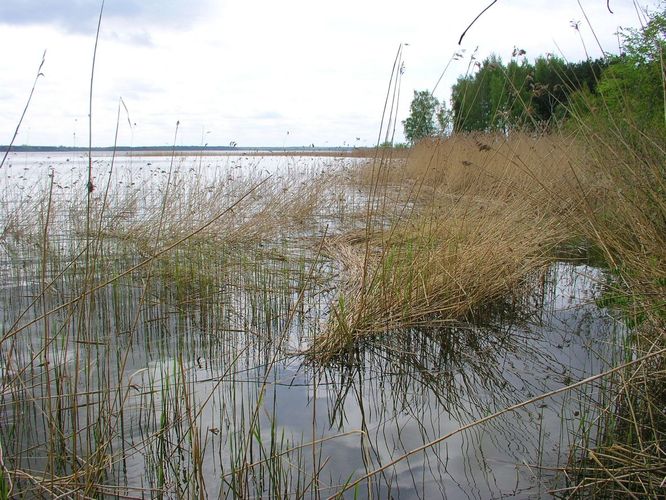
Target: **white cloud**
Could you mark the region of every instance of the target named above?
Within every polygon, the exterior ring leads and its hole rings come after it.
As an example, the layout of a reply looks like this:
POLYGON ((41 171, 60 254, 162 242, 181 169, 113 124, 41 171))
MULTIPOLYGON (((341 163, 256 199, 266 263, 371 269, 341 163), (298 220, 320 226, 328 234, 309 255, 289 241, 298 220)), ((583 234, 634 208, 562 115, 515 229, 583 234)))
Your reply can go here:
MULTIPOLYGON (((105 146, 113 140, 119 97, 124 98, 136 127, 132 131, 121 129, 121 140, 133 144, 170 144, 177 120, 181 121, 180 144, 200 144, 203 129, 209 144, 270 145, 341 144, 362 136, 370 144, 376 139, 393 58, 400 42, 410 42, 404 53, 406 71, 402 79, 401 120, 406 115, 413 89, 431 89, 454 52, 461 32, 486 4, 485 0, 452 3, 415 0, 408 6, 399 1, 339 1, 333 4, 299 0, 284 1, 250 0, 240 2, 107 0, 96 61, 93 109, 93 142, 105 146)), ((0 45, 11 48, 0 61, 0 143, 8 143, 26 99, 43 51, 47 49, 46 64, 18 142, 38 144, 71 144, 75 134, 79 143, 87 133, 88 96, 98 1, 4 1, 0 5, 0 45)), ((451 83, 468 69, 469 57, 477 45, 479 59, 494 52, 508 60, 514 45, 526 50, 529 57, 560 50, 573 61, 584 57, 583 41, 568 22, 583 19, 580 32, 589 53, 595 57, 601 54, 575 0, 497 2, 468 32, 463 43, 466 57, 451 64, 436 94, 446 100, 451 83)), ((611 50, 618 45, 613 34, 618 26, 638 24, 631 3, 610 2, 616 14, 610 14, 602 0, 587 0, 582 3, 603 45, 611 50)))

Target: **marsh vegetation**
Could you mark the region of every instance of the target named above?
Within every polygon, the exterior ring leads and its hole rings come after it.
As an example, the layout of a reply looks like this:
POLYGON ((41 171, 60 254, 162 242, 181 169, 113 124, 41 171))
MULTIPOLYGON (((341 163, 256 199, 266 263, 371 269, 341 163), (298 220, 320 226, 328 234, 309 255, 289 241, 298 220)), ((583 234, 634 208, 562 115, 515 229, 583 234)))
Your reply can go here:
POLYGON ((87 205, 80 173, 87 160, 69 155, 12 154, 3 174, 3 330, 2 349, 3 487, 6 494, 22 496, 336 496, 349 487, 359 496, 467 494, 481 498, 494 492, 537 494, 566 486, 565 471, 569 455, 596 430, 605 379, 540 400, 538 396, 616 366, 626 354, 627 330, 621 318, 595 303, 612 275, 589 264, 585 226, 587 207, 597 204, 598 178, 581 168, 573 177, 570 165, 584 154, 573 140, 515 134, 510 138, 478 134, 422 143, 406 158, 349 159, 282 157, 103 157, 95 159, 95 188, 87 205), (538 400, 507 413, 502 411, 536 396, 538 400), (477 428, 474 422, 497 412, 501 414, 477 428))
MULTIPOLYGON (((626 86, 639 64, 663 66, 658 58, 619 61, 600 69, 599 95, 576 89, 546 126, 531 126, 526 105, 520 114, 495 109, 484 131, 470 132, 454 120, 455 133, 425 138, 408 149, 376 148, 364 157, 185 155, 137 156, 9 153, 0 170, 0 312, 0 498, 366 497, 625 496, 664 494, 664 324, 666 221, 663 124, 634 101, 626 86)), ((459 89, 480 83, 469 76, 461 80, 459 89)), ((516 81, 505 79, 507 95, 518 89, 516 81)))

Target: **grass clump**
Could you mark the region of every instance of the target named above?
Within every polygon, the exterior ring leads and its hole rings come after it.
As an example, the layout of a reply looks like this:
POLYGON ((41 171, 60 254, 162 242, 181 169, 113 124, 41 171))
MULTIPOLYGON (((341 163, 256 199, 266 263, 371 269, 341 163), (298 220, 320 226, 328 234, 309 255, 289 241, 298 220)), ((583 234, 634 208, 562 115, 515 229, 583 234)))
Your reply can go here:
POLYGON ((316 339, 313 350, 317 357, 330 358, 362 338, 399 329, 467 319, 494 302, 509 297, 518 301, 529 278, 543 271, 555 258, 557 248, 571 237, 566 219, 575 217, 576 199, 554 202, 552 198, 566 192, 561 183, 567 168, 561 158, 570 153, 569 144, 551 137, 543 142, 518 134, 514 137, 471 135, 420 143, 411 153, 404 166, 388 165, 386 173, 378 173, 381 196, 407 199, 400 209, 389 203, 378 203, 366 230, 339 235, 328 243, 328 253, 336 256, 343 270, 343 280, 325 334, 316 339))
POLYGON ((666 12, 651 14, 642 29, 622 32, 624 54, 611 60, 608 68, 602 73, 597 95, 581 93, 572 100, 570 128, 587 152, 587 164, 580 166, 591 172, 604 189, 586 199, 583 230, 588 240, 599 249, 611 271, 603 301, 604 305, 614 310, 632 329, 626 340, 625 355, 627 360, 651 357, 617 374, 605 388, 603 400, 595 410, 600 417, 581 432, 579 444, 574 448, 568 471, 572 484, 567 493, 582 496, 662 497, 666 492, 666 390, 666 225, 666 111, 664 107, 664 50, 666 46, 666 12))

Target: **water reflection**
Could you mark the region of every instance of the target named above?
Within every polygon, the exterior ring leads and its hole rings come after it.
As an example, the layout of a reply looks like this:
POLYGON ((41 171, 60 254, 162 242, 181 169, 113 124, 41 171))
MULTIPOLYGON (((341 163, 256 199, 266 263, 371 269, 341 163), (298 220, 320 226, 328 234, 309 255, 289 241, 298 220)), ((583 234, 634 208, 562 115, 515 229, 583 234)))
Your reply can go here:
MULTIPOLYGON (((533 280, 531 293, 462 322, 396 332, 359 344, 328 367, 309 364, 295 353, 319 331, 337 278, 334 264, 314 258, 312 247, 286 238, 275 244, 222 245, 202 239, 183 245, 167 256, 94 290, 85 300, 74 300, 87 283, 82 267, 71 269, 62 249, 43 263, 42 248, 30 245, 17 251, 7 243, 0 271, 6 283, 0 290, 3 332, 13 332, 2 344, 0 419, 5 466, 63 480, 61 494, 75 494, 79 484, 94 484, 97 492, 135 496, 166 491, 168 496, 313 496, 334 494, 349 482, 479 418, 612 366, 623 328, 592 300, 602 273, 588 266, 559 263, 533 280), (96 477, 69 477, 90 463, 99 463, 96 477), (55 281, 43 296, 44 282, 55 281)), ((546 496, 570 448, 570 430, 575 430, 587 398, 595 398, 595 386, 554 397, 457 434, 378 473, 348 494, 364 498, 473 498, 546 496)), ((94 271, 95 284, 136 266, 144 258, 114 239, 96 250, 108 257, 94 271)), ((127 182, 162 182, 163 159, 129 172, 127 182)), ((238 166, 232 163, 200 181, 224 183, 238 166)), ((63 248, 81 243, 63 230, 63 248)), ((145 200, 137 200, 136 217, 151 204, 145 200)), ((124 199, 116 203, 124 209, 133 204, 124 199)), ((30 478, 23 478, 30 489, 36 487, 30 478)), ((126 219, 108 220, 109 227, 126 219)))
MULTIPOLYGON (((397 332, 359 346, 335 367, 299 369, 292 375, 290 387, 276 383, 265 402, 278 426, 307 443, 328 436, 341 436, 318 447, 317 456, 327 458, 325 470, 330 485, 341 485, 350 477, 357 477, 478 418, 602 370, 611 363, 622 328, 590 300, 599 272, 588 267, 559 264, 551 268, 553 287, 541 288, 531 299, 539 306, 530 316, 509 322, 506 314, 483 326, 464 325, 397 332), (308 397, 294 385, 308 387, 308 397)), ((488 424, 460 434, 373 477, 363 496, 429 497, 433 495, 454 497, 487 498, 500 495, 544 495, 556 478, 555 469, 563 464, 569 447, 568 432, 574 428, 585 393, 561 395, 492 420, 488 424)), ((289 371, 280 371, 275 380, 289 378, 289 371)))
MULTIPOLYGON (((621 327, 592 301, 599 270, 563 263, 555 265, 523 303, 499 306, 471 322, 393 332, 360 344, 330 366, 314 366, 293 355, 294 344, 321 323, 318 285, 304 289, 284 260, 232 267, 232 257, 208 271, 204 281, 189 280, 183 288, 156 278, 148 289, 136 286, 134 278, 98 290, 91 313, 104 332, 83 344, 76 336, 76 310, 55 315, 71 333, 48 346, 49 365, 43 363, 43 333, 39 324, 15 336, 14 366, 24 366, 22 374, 3 387, 3 427, 13 426, 23 438, 2 443, 7 456, 21 456, 20 466, 38 470, 56 467, 70 473, 73 463, 50 464, 43 457, 49 452, 47 408, 79 423, 61 423, 65 433, 77 432, 80 455, 95 454, 101 428, 121 430, 107 449, 107 484, 126 484, 126 494, 147 486, 186 496, 205 487, 207 494, 333 494, 347 483, 479 418, 605 369, 612 362, 621 327), (229 286, 229 268, 241 273, 243 286, 229 286), (294 322, 286 322, 287 311, 297 311, 294 322), (187 476, 199 467, 200 481, 187 476), (286 326, 298 331, 283 336, 286 326), (33 414, 27 427, 22 416, 33 414)), ((575 426, 582 402, 595 388, 585 388, 586 393, 564 394, 500 417, 456 435, 371 477, 355 494, 360 497, 415 497, 488 498, 502 495, 545 496, 569 450, 568 434, 575 426)), ((67 438, 57 448, 69 456, 67 438)))

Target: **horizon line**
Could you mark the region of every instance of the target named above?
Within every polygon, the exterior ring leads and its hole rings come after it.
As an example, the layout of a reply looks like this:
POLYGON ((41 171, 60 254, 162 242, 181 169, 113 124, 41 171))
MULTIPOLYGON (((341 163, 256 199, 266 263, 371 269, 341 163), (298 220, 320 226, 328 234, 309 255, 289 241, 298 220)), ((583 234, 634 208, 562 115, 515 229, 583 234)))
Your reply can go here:
POLYGON ((205 152, 206 151, 254 151, 258 150, 275 151, 295 150, 316 151, 337 151, 339 150, 350 151, 354 149, 366 149, 376 147, 374 146, 316 146, 312 145, 306 146, 203 146, 197 145, 161 146, 156 145, 140 146, 94 146, 91 148, 87 146, 76 146, 28 145, 0 145, 0 151, 19 151, 23 152, 42 151, 44 152, 51 151, 85 152, 90 150, 95 151, 131 151, 135 150, 144 151, 180 151, 184 150, 205 152))

